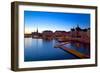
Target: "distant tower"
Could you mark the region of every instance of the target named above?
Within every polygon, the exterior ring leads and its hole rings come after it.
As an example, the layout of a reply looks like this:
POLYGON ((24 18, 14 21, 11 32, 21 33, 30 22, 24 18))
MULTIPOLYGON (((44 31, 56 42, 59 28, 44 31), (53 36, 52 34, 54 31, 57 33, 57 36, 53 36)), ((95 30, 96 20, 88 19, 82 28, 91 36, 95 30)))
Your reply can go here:
POLYGON ((37 32, 38 35, 38 27, 36 32, 37 32))
POLYGON ((77 25, 76 30, 76 37, 80 37, 80 33, 81 29, 79 26, 80 25, 77 25))
POLYGON ((81 29, 77 23, 76 31, 80 31, 81 29))

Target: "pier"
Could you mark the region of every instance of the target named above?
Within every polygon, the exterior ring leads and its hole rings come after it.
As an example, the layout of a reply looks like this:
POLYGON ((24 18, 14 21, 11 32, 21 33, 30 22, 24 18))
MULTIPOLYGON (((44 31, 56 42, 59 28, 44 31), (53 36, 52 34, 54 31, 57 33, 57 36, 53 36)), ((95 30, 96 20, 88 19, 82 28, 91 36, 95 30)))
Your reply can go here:
POLYGON ((59 48, 63 49, 63 50, 68 52, 80 58, 88 58, 89 56, 83 54, 73 49, 68 48, 62 45, 56 45, 55 48, 59 48))

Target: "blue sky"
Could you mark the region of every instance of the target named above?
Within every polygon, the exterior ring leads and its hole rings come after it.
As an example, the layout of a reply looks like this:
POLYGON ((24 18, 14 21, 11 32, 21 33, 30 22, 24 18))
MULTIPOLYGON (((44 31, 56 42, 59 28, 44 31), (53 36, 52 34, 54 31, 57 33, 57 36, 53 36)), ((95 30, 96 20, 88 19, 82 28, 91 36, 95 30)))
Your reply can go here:
POLYGON ((36 31, 38 27, 38 31, 41 32, 45 30, 50 30, 54 31, 59 30, 70 31, 71 28, 75 28, 78 24, 81 28, 86 28, 90 27, 90 14, 86 14, 72 13, 67 13, 53 12, 46 12, 32 11, 24 11, 24 19, 25 29, 25 33, 30 33, 36 31))

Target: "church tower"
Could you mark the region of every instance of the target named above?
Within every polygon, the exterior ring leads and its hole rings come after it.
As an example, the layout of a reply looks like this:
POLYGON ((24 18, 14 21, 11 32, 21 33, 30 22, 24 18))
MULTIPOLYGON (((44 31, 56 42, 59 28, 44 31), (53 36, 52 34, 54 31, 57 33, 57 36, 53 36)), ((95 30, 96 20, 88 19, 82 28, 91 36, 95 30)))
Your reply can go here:
POLYGON ((38 27, 36 33, 38 34, 38 27))

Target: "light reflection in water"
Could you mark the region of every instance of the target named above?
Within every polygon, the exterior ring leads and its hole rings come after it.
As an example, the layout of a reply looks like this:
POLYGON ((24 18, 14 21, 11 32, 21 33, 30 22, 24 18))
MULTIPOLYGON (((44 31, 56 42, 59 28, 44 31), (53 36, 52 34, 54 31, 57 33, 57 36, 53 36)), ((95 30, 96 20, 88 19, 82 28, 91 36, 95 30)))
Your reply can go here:
POLYGON ((27 61, 25 62, 30 61, 37 61, 52 60, 57 60, 72 59, 77 59, 77 57, 69 53, 64 51, 64 50, 58 48, 54 48, 54 46, 56 43, 56 41, 55 40, 51 40, 51 41, 39 39, 25 38, 25 42, 24 57, 24 61, 27 61))
POLYGON ((32 38, 27 38, 29 39, 24 39, 24 46, 26 47, 30 47, 32 44, 32 38))

